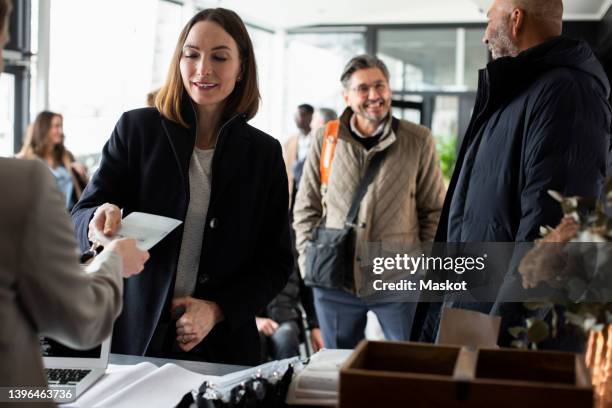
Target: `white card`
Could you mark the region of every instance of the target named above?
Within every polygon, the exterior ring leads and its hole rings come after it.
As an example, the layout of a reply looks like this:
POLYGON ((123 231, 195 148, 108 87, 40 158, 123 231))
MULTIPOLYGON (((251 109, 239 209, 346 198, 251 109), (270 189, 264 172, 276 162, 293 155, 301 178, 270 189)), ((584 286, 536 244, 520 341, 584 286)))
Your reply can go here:
POLYGON ((138 248, 142 250, 148 250, 154 246, 164 238, 168 234, 182 223, 182 221, 167 217, 139 212, 134 212, 122 219, 119 231, 111 238, 132 238, 136 240, 138 248))

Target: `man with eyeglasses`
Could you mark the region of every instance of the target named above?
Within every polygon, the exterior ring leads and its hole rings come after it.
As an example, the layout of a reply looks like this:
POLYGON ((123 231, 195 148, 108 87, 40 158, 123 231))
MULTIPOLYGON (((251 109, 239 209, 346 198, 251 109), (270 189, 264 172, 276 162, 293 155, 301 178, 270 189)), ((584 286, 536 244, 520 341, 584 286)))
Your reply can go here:
POLYGON ((305 271, 305 248, 315 228, 322 224, 327 228, 343 228, 357 188, 371 161, 376 155, 383 155, 382 161, 363 197, 352 230, 353 238, 351 255, 348 259, 352 276, 344 277, 344 284, 331 288, 313 282, 316 312, 323 335, 324 346, 328 348, 352 348, 363 338, 368 309, 376 314, 386 338, 392 340, 408 340, 416 303, 402 302, 369 302, 365 297, 372 293, 372 286, 367 280, 372 272, 364 264, 369 256, 368 247, 371 242, 400 247, 433 240, 444 198, 445 190, 432 136, 429 129, 407 121, 394 118, 390 115, 391 93, 388 69, 380 59, 367 55, 360 55, 350 60, 342 72, 343 97, 347 107, 339 119, 339 128, 329 175, 324 192, 321 187, 321 153, 324 143, 325 128, 320 129, 316 134, 306 161, 294 209, 294 224, 301 271, 305 271))

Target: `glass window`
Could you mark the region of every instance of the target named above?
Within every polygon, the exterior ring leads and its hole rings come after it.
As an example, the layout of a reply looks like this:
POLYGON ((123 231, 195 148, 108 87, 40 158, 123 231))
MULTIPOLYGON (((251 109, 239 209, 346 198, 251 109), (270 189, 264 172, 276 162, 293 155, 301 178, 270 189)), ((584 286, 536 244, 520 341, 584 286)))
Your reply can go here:
POLYGON ((155 90, 162 86, 166 78, 170 62, 175 49, 178 38, 183 25, 183 7, 179 4, 174 3, 163 0, 159 0, 158 5, 157 20, 155 34, 155 39, 153 61, 153 67, 151 91, 155 90))
POLYGON ((38 39, 39 33, 39 28, 40 0, 31 0, 32 12, 30 22, 30 46, 32 54, 33 54, 30 59, 31 63, 29 67, 31 80, 31 85, 29 90, 30 94, 30 103, 29 118, 34 118, 38 112, 36 110, 39 105, 39 99, 40 97, 38 93, 39 89, 38 83, 39 79, 38 65, 39 53, 38 39))
POLYGON ((434 107, 432 121, 432 132, 435 138, 440 139, 457 138, 459 101, 459 97, 455 96, 442 96, 440 95, 435 97, 434 107))
POLYGON ((365 38, 363 33, 357 32, 327 32, 323 33, 299 33, 287 35, 285 86, 285 105, 283 109, 283 139, 296 131, 293 119, 293 113, 299 104, 308 103, 316 107, 326 107, 334 109, 340 114, 344 107, 340 77, 343 69, 348 60, 354 56, 365 52, 365 38))
POLYGON ((275 92, 276 81, 274 81, 273 76, 274 46, 274 34, 262 29, 247 25, 247 29, 252 41, 257 65, 258 77, 258 82, 261 98, 259 109, 255 117, 251 120, 250 124, 267 133, 277 136, 274 132, 273 113, 275 105, 272 101, 272 96, 275 92))
POLYGON ((455 85, 456 55, 456 29, 387 29, 378 31, 378 56, 389 65, 392 83, 393 91, 421 91, 441 89, 455 85))
POLYGON ((49 108, 64 115, 64 129, 66 136, 66 147, 76 155, 99 153, 110 135, 120 115, 125 111, 145 106, 147 92, 151 91, 154 58, 155 36, 158 8, 148 0, 136 0, 127 2, 122 0, 108 0, 101 2, 62 0, 52 0, 50 7, 49 108), (87 35, 75 35, 75 33, 87 33, 87 35))
POLYGON ((0 76, 0 106, 3 106, 0 110, 0 156, 9 157, 14 155, 14 113, 15 91, 15 79, 14 75, 7 73, 2 73, 0 76))
POLYGON ((447 183, 452 175, 456 158, 456 150, 458 131, 459 96, 442 96, 440 95, 435 97, 434 107, 432 121, 432 133, 436 142, 436 146, 440 162, 441 170, 444 178, 447 183))
POLYGON ((478 70, 482 69, 486 66, 488 54, 486 46, 483 44, 482 39, 484 36, 484 29, 465 29, 465 77, 464 82, 468 89, 472 90, 476 90, 478 85, 478 70))
POLYGON ((392 107, 392 115, 398 118, 410 121, 414 123, 420 124, 422 119, 421 117, 423 108, 423 97, 419 95, 404 95, 402 101, 413 102, 420 105, 420 109, 410 108, 392 107))
POLYGON ((39 27, 39 23, 38 18, 39 20, 40 6, 40 0, 30 0, 31 2, 30 30, 30 51, 34 54, 38 54, 38 43, 39 27))
POLYGON ((379 30, 378 35, 378 55, 389 67, 391 78, 391 85, 394 91, 474 91, 477 87, 478 70, 485 67, 487 60, 487 51, 481 40, 484 34, 484 28, 469 28, 460 33, 458 29, 397 29, 379 30), (464 61, 463 67, 457 65, 458 53, 464 61), (463 49, 457 51, 457 46, 463 44, 463 49))

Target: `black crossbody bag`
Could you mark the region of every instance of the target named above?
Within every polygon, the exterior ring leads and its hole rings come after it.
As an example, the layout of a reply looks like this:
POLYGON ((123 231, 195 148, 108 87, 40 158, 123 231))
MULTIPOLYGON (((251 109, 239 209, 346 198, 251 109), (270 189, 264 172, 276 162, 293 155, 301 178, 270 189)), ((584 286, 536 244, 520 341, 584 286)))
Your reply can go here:
POLYGON ((371 183, 379 169, 387 149, 386 149, 373 156, 354 194, 351 206, 346 218, 344 227, 340 229, 329 228, 325 227, 325 219, 322 219, 318 226, 313 231, 311 240, 307 242, 305 250, 305 276, 304 281, 307 286, 334 289, 351 289, 353 285, 353 252, 355 247, 354 236, 354 228, 361 201, 365 195, 369 184, 371 183))

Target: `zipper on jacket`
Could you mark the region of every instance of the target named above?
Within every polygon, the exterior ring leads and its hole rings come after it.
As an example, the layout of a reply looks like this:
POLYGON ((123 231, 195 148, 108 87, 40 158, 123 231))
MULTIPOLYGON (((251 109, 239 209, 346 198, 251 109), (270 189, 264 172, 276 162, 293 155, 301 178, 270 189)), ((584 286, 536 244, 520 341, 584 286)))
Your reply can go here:
MULTIPOLYGON (((210 192, 211 196, 209 199, 209 207, 207 210, 207 219, 208 217, 208 209, 210 209, 210 205, 212 196, 213 188, 214 174, 214 168, 219 150, 221 146, 221 135, 223 130, 232 122, 238 117, 243 114, 238 113, 234 115, 229 119, 222 124, 217 133, 217 141, 214 149, 213 156, 211 161, 210 184, 210 192)), ((194 144, 192 148, 192 156, 197 142, 197 135, 198 119, 197 112, 194 105, 192 100, 190 100, 190 105, 193 111, 195 119, 195 128, 196 136, 195 134, 194 144)), ((188 200, 190 200, 189 183, 189 174, 187 177, 187 183, 188 200)), ((205 224, 204 226, 206 231, 207 223, 205 219, 205 224)), ((187 209, 185 211, 185 216, 186 218, 187 209)))

